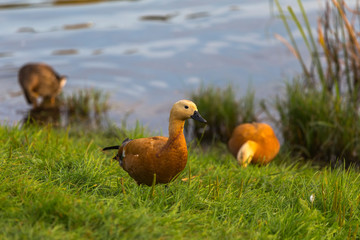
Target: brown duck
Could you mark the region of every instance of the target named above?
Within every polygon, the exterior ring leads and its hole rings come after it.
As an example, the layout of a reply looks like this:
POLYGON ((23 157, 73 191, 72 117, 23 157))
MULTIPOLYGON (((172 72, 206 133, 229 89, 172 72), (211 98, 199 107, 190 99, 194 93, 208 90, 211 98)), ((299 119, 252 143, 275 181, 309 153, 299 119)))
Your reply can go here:
POLYGON ((239 125, 235 128, 229 141, 228 146, 231 153, 236 157, 238 162, 241 166, 246 167, 250 163, 262 164, 266 164, 270 162, 278 153, 280 148, 280 144, 272 128, 268 124, 262 123, 247 123, 239 125))
POLYGON ((37 107, 37 97, 49 98, 52 106, 54 106, 55 102, 55 97, 59 94, 66 83, 66 77, 60 75, 56 72, 50 66, 43 63, 30 63, 21 67, 18 74, 18 79, 24 93, 26 99, 29 104, 33 104, 34 109, 37 107))
POLYGON ((135 140, 125 139, 121 146, 106 147, 102 150, 118 149, 118 155, 114 158, 119 161, 121 167, 139 184, 144 184, 151 186, 155 178, 156 183, 168 183, 178 175, 186 166, 188 153, 185 138, 183 132, 185 120, 192 118, 195 120, 206 123, 206 120, 200 115, 196 106, 192 101, 186 100, 180 100, 174 104, 170 112, 169 125, 169 138, 160 136, 136 139, 135 140))

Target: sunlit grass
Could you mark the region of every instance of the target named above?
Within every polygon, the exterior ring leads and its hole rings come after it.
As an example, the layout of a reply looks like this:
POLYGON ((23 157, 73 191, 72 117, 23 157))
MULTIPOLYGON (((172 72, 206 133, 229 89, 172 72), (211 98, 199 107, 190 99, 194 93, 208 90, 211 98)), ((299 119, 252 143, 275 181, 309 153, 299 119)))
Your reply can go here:
POLYGON ((106 132, 93 132, 30 127, 25 129, 1 126, 0 131, 1 148, 0 153, 0 239, 7 239, 131 239, 135 238, 144 239, 241 239, 245 238, 256 239, 300 239, 347 239, 357 239, 360 235, 358 230, 359 224, 360 178, 354 169, 315 169, 307 165, 301 165, 297 160, 281 154, 269 166, 261 167, 251 165, 247 168, 240 168, 224 146, 211 149, 207 153, 195 148, 191 150, 187 167, 177 180, 171 183, 167 188, 163 185, 158 185, 154 189, 144 186, 139 186, 122 170, 117 162, 112 159, 113 154, 101 152, 101 148, 108 145, 120 143, 124 133, 139 137, 148 135, 139 125, 137 129, 124 131, 114 128, 109 131, 117 133, 113 135, 106 132), (191 171, 191 180, 181 181, 182 178, 188 178, 191 171), (315 197, 314 202, 309 201, 311 194, 315 197))

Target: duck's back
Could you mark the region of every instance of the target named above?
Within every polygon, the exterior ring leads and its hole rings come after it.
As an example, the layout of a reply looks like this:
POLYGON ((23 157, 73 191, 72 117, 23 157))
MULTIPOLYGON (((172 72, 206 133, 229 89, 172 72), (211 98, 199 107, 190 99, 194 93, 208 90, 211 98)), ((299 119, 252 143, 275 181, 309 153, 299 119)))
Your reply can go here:
POLYGON ((126 144, 119 152, 119 156, 122 155, 122 166, 125 171, 140 184, 152 185, 154 174, 156 174, 156 183, 167 183, 173 179, 179 172, 183 170, 186 165, 187 159, 187 149, 186 144, 175 144, 170 141, 169 142, 167 137, 157 136, 159 137, 142 138, 133 140, 126 144))
POLYGON ((19 81, 24 90, 32 90, 36 92, 41 96, 50 96, 54 94, 58 91, 60 84, 59 82, 61 78, 51 67, 45 64, 27 64, 20 69, 19 74, 19 81))
POLYGON ((280 148, 280 144, 272 128, 268 124, 262 123, 246 123, 238 126, 234 129, 233 133, 228 145, 231 153, 236 157, 238 152, 240 148, 244 143, 248 141, 252 141, 256 142, 259 146, 253 158, 253 163, 265 163, 273 159, 278 152, 280 148))

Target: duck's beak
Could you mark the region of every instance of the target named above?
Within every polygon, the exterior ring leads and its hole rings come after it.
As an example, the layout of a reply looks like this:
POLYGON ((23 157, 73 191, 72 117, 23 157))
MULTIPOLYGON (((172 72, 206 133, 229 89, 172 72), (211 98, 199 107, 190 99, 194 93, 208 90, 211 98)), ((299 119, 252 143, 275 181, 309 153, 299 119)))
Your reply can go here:
POLYGON ((200 115, 198 111, 194 111, 193 115, 190 117, 193 119, 203 123, 207 123, 207 121, 200 115))

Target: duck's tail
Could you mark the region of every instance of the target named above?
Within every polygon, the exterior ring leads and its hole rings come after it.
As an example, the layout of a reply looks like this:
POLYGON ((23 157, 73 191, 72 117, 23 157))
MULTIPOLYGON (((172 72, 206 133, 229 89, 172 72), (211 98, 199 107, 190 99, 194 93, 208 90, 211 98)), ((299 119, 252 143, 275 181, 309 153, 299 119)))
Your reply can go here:
POLYGON ((122 155, 124 154, 123 151, 124 146, 131 141, 132 141, 132 139, 126 138, 122 143, 120 147, 119 145, 106 147, 102 149, 103 151, 110 150, 119 150, 118 153, 113 159, 119 161, 121 166, 122 164, 122 160, 124 156, 122 155), (121 153, 120 155, 118 154, 121 153))
POLYGON ((254 155, 258 148, 258 144, 256 142, 249 140, 242 145, 238 152, 237 157, 238 163, 243 167, 247 167, 249 163, 253 160, 254 155))
POLYGON ((111 150, 117 149, 117 150, 121 147, 118 145, 114 146, 112 146, 103 148, 102 151, 111 150))
POLYGON ((120 147, 124 147, 128 142, 132 141, 132 139, 127 138, 122 142, 121 146, 119 145, 112 146, 106 147, 102 149, 103 151, 110 150, 119 150, 120 147))

